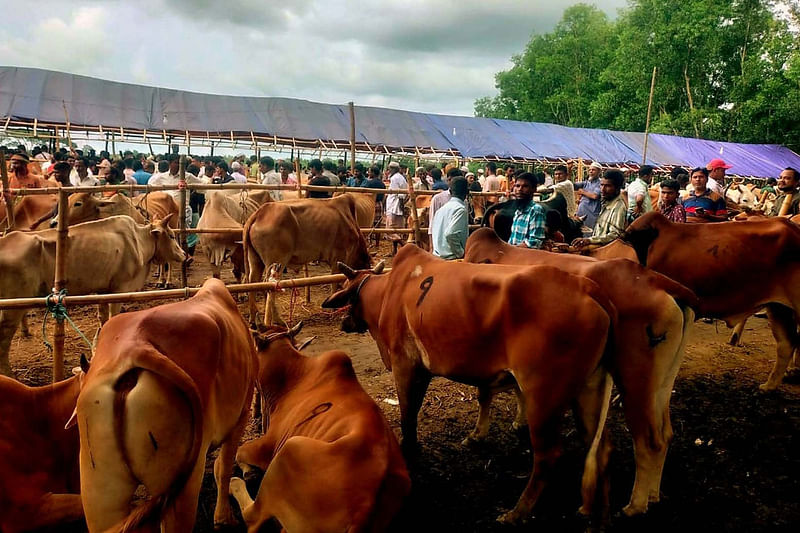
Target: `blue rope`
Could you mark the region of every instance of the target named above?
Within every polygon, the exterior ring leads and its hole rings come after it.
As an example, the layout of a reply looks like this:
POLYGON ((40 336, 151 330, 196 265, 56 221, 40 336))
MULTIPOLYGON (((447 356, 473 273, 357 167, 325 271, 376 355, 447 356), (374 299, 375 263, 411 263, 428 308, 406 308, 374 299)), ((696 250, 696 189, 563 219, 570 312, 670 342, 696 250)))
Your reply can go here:
POLYGON ((60 322, 66 320, 70 325, 88 345, 89 349, 93 351, 93 345, 71 319, 67 313, 66 307, 63 302, 68 293, 65 288, 56 293, 54 288, 52 294, 45 297, 46 310, 42 324, 42 330, 43 342, 48 349, 52 352, 53 348, 52 344, 47 340, 46 329, 47 318, 49 314, 55 319, 60 322))

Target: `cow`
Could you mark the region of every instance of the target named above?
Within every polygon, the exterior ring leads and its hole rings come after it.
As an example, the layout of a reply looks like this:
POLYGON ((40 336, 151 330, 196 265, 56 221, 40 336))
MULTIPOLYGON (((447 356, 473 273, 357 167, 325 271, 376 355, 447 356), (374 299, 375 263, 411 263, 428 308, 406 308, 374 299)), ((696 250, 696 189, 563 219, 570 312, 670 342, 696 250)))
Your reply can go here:
POLYGON ((527 485, 515 507, 497 520, 513 524, 527 519, 559 454, 558 424, 569 402, 582 396, 579 417, 592 444, 584 468, 582 512, 589 514, 595 499, 597 480, 605 469, 608 444, 603 430, 611 385, 600 365, 609 334, 616 322, 616 310, 594 281, 547 266, 526 267, 499 265, 483 265, 444 261, 412 245, 400 249, 389 274, 379 275, 380 269, 354 271, 340 264, 348 280, 342 289, 322 302, 325 308, 351 307, 342 327, 347 332, 370 332, 378 346, 384 364, 392 372, 398 394, 404 450, 413 454, 417 441, 417 417, 432 376, 439 376, 476 386, 493 386, 507 380, 509 372, 516 380, 523 394, 534 457, 533 469, 527 485), (594 389, 586 390, 590 376, 599 376, 594 389), (453 326, 452 335, 442 334, 442 324, 453 326))
POLYGON ((292 340, 302 327, 300 322, 295 328, 271 327, 256 336, 259 365, 258 383, 266 402, 263 412, 269 419, 269 428, 266 434, 241 446, 235 459, 244 471, 253 466, 265 471, 255 502, 251 498, 243 481, 237 478, 232 479, 231 492, 239 504, 249 531, 255 533, 273 516, 286 531, 385 531, 411 489, 409 475, 395 436, 379 408, 359 383, 348 355, 338 350, 328 351, 316 357, 306 357, 295 348, 292 340))
MULTIPOLYGON (((314 261, 324 261, 331 265, 332 274, 338 272, 337 262, 342 261, 355 264, 357 268, 370 268, 370 258, 365 240, 356 224, 355 205, 352 197, 344 195, 328 200, 307 199, 284 202, 272 202, 262 205, 247 221, 243 230, 243 247, 248 279, 250 283, 259 282, 263 278, 265 269, 276 263, 285 267, 291 265, 301 265, 314 261)), ((282 322, 272 292, 267 295, 264 323, 268 325, 275 321, 282 322)), ((255 293, 250 293, 249 306, 251 323, 256 323, 257 317, 255 302, 255 293)))
POLYGON ((371 228, 373 224, 375 211, 376 196, 368 193, 361 193, 349 192, 334 196, 334 199, 341 197, 348 197, 352 198, 354 205, 356 221, 359 228, 371 228))
MULTIPOLYGON (((786 371, 793 354, 800 344, 797 331, 797 314, 800 308, 800 227, 782 217, 750 221, 687 225, 672 223, 659 213, 649 213, 632 222, 621 238, 633 246, 640 263, 671 278, 692 290, 699 297, 698 316, 724 319, 730 328, 765 306, 773 335, 777 343, 777 358, 766 382, 759 387, 763 390, 776 389, 786 371), (732 278, 746 278, 759 279, 759 283, 744 284, 733 291, 728 281, 732 278)), ((799 362, 795 359, 793 367, 797 367, 799 362)))
MULTIPOLYGON (((245 221, 263 204, 272 201, 268 191, 237 191, 233 193, 218 191, 207 191, 205 207, 197 225, 198 229, 219 228, 242 229, 245 221)), ((221 234, 199 234, 199 240, 208 256, 213 277, 219 278, 222 264, 229 254, 233 265, 233 272, 237 282, 241 282, 244 271, 243 256, 241 244, 241 235, 221 234)))
POLYGON ((79 452, 79 441, 77 428, 64 429, 75 407, 79 389, 79 377, 40 387, 28 387, 10 378, 0 376, 0 477, 0 532, 17 533, 82 520, 83 512, 80 497, 78 458, 79 452))
MULTIPOLYGON (((77 225, 71 228, 67 241, 68 254, 65 267, 67 287, 71 295, 136 291, 143 289, 147 280, 151 265, 170 261, 179 262, 185 260, 185 254, 176 241, 173 231, 168 227, 169 218, 146 225, 138 225, 128 216, 119 216, 77 225)), ((0 239, 0 299, 49 295, 54 280, 57 231, 53 229, 31 233, 12 232, 0 239)), ((21 309, 0 309, 0 374, 11 375, 8 355, 12 338, 25 312, 21 309)), ((102 323, 118 312, 121 304, 99 304, 99 318, 102 323)))
POLYGON ((85 374, 77 402, 76 417, 80 435, 80 487, 89 532, 148 530, 183 533, 193 529, 208 449, 222 447, 213 467, 218 490, 214 519, 215 526, 236 524, 228 496, 236 448, 248 420, 258 362, 252 339, 232 297, 221 281, 210 277, 195 296, 188 300, 120 315, 109 320, 102 329, 92 363, 82 359, 81 366, 85 374), (151 498, 134 508, 134 495, 142 485, 151 498))
MULTIPOLYGON (((143 195, 137 196, 133 200, 122 194, 118 193, 108 198, 100 198, 88 193, 74 193, 69 196, 66 223, 70 225, 121 215, 131 216, 136 223, 143 224, 155 219, 165 219, 169 216, 169 225, 173 230, 178 229, 180 220, 178 205, 170 195, 160 190, 143 195)), ((158 287, 167 287, 169 283, 169 262, 158 266, 158 287)), ((49 226, 53 228, 57 226, 57 217, 53 216, 49 226)))
MULTIPOLYGON (((627 422, 633 436, 637 470, 632 497, 624 512, 628 516, 645 512, 649 502, 658 501, 660 494, 660 478, 672 432, 669 414, 669 405, 672 389, 683 355, 687 330, 695 318, 691 306, 697 306, 697 297, 688 289, 668 278, 627 259, 602 261, 577 255, 554 253, 508 245, 489 228, 480 228, 466 240, 465 262, 520 265, 550 265, 570 273, 583 276, 596 282, 614 305, 618 314, 618 324, 606 364, 622 396, 627 422)), ((488 432, 491 395, 482 390, 479 420, 474 436, 481 439, 488 432)))
MULTIPOLYGON (((10 221, 7 220, 7 214, 4 202, 0 200, 0 228, 9 230, 30 231, 38 229, 42 226, 46 227, 46 222, 50 217, 56 208, 58 201, 58 196, 53 194, 47 194, 45 195, 28 195, 20 197, 14 202, 14 223, 9 226, 10 221)), ((53 182, 54 187, 58 185, 53 182)))

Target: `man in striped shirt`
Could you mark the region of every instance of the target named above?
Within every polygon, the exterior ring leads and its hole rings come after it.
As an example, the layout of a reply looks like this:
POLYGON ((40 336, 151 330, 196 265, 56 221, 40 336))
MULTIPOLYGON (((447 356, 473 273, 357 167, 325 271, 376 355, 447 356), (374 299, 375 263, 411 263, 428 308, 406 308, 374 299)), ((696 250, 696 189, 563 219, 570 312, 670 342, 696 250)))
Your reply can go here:
POLYGON ((525 172, 517 176, 513 190, 516 200, 516 208, 512 224, 511 235, 509 239, 509 244, 530 248, 541 248, 545 235, 546 218, 544 209, 532 200, 537 186, 537 180, 532 173, 525 172))
POLYGON ((727 208, 723 197, 707 188, 708 178, 709 171, 703 167, 697 167, 692 170, 690 174, 691 183, 694 189, 687 199, 683 200, 683 205, 686 212, 686 222, 691 223, 721 222, 727 220, 727 208))

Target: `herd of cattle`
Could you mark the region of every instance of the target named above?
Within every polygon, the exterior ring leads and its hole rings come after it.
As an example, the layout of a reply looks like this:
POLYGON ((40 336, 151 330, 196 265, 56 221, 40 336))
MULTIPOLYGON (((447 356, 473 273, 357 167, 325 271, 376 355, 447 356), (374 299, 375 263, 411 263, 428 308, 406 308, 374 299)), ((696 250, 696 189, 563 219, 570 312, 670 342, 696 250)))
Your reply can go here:
MULTIPOLYGON (((401 414, 402 447, 378 407, 358 383, 348 355, 335 349, 312 359, 301 354, 293 339, 300 329, 269 325, 281 319, 269 298, 261 327, 253 294, 250 299, 250 329, 221 280, 209 279, 195 297, 185 301, 117 315, 118 307, 100 309, 101 328, 91 362, 83 359, 74 377, 51 386, 31 388, 0 375, 0 532, 9 533, 85 519, 90 531, 190 531, 194 525, 207 451, 220 448, 213 468, 218 491, 214 525, 234 524, 229 494, 238 502, 250 532, 274 518, 288 531, 380 531, 386 529, 412 489, 405 459, 417 452, 417 420, 430 379, 440 376, 478 387, 480 408, 477 425, 466 441, 486 438, 493 394, 513 388, 519 401, 516 425, 528 425, 534 461, 527 485, 514 508, 498 517, 501 522, 520 523, 529 518, 559 455, 559 421, 571 405, 587 445, 583 476, 581 514, 607 517, 610 441, 606 424, 613 381, 622 397, 626 423, 633 438, 636 474, 626 515, 643 514, 660 496, 661 475, 672 433, 668 406, 689 331, 696 317, 721 318, 733 326, 765 307, 777 345, 777 361, 762 389, 777 388, 800 343, 800 227, 785 219, 686 225, 673 224, 656 212, 638 218, 618 241, 593 251, 591 257, 509 247, 492 228, 480 228, 468 238, 464 263, 443 261, 413 245, 401 248, 386 274, 381 263, 374 267, 360 228, 371 226, 375 197, 350 193, 326 200, 271 201, 265 192, 210 193, 199 227, 242 229, 242 237, 211 233, 200 236, 217 278, 224 260, 231 256, 236 276, 259 282, 267 272, 315 261, 327 262, 348 280, 325 300, 323 308, 349 308, 341 328, 348 332, 370 332, 395 383, 401 414), (266 432, 239 448, 255 394, 266 432), (255 499, 232 473, 234 465, 265 472, 255 499), (732 289, 727 279, 744 275, 760 281, 732 289)), ((153 265, 186 260, 172 227, 179 210, 168 194, 152 193, 133 199, 74 194, 70 199, 68 285, 71 294, 141 290, 153 265)), ((0 238, 0 299, 47 294, 54 275, 55 229, 13 232, 0 238)), ((10 375, 9 348, 24 312, 4 309, 0 313, 0 373, 10 375)))

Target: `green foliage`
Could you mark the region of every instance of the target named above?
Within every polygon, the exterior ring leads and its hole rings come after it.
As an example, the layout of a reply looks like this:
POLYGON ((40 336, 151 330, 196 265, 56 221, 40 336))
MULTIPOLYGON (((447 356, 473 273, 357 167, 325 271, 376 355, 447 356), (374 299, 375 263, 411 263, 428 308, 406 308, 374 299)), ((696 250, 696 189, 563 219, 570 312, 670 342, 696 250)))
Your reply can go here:
POLYGON ((632 0, 613 23, 596 7, 580 4, 568 8, 552 32, 532 37, 522 54, 512 57, 513 68, 495 75, 499 96, 479 98, 475 103, 475 115, 557 123, 563 125, 637 131, 645 130, 648 97, 653 67, 658 67, 650 131, 742 142, 774 142, 800 148, 800 120, 797 111, 800 100, 800 46, 790 28, 798 28, 798 1, 791 0, 778 17, 775 0, 687 0, 667 2, 660 0, 632 0))

